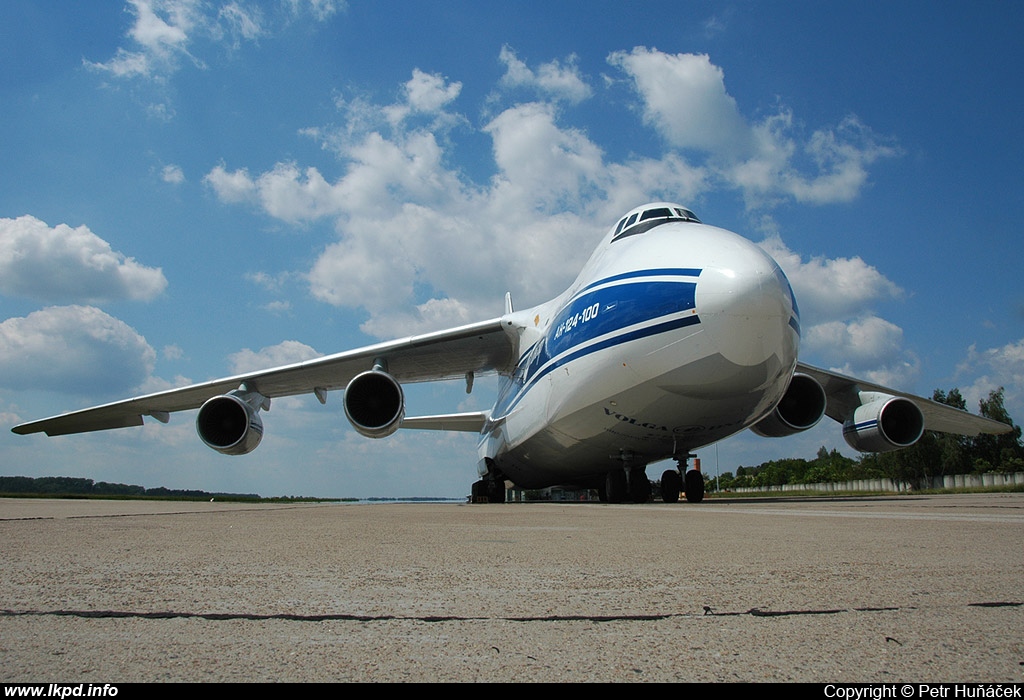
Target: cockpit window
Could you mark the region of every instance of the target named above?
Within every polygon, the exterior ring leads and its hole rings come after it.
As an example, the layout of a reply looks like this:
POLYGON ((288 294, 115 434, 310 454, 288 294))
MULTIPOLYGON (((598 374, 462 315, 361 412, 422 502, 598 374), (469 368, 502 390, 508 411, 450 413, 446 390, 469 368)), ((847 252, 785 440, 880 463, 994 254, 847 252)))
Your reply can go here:
POLYGON ((639 219, 643 221, 655 218, 668 218, 673 216, 673 211, 667 208, 657 208, 644 211, 639 219))
POLYGON ((614 241, 625 237, 643 233, 657 226, 665 223, 685 221, 689 222, 700 223, 699 219, 690 210, 680 207, 672 207, 660 206, 633 213, 628 217, 620 220, 615 229, 612 240, 614 241))

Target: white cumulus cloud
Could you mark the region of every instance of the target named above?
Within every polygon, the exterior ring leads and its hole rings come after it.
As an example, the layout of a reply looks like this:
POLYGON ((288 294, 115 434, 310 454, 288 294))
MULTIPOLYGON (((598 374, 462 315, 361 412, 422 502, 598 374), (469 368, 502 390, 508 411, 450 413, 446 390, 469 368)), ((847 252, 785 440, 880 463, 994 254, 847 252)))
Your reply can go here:
POLYGON ((229 356, 229 363, 232 373, 239 374, 292 364, 319 357, 323 355, 311 347, 300 342, 289 340, 273 346, 264 347, 258 351, 245 348, 229 356))
POLYGON ((644 120, 654 126, 673 146, 720 154, 749 152, 752 147, 752 132, 740 113, 736 101, 726 92, 723 69, 711 63, 708 55, 680 54, 674 55, 643 47, 637 47, 629 52, 616 52, 609 55, 608 62, 631 76, 644 102, 644 120))
POLYGON ((196 0, 129 0, 130 9, 136 18, 128 33, 132 48, 120 47, 113 58, 103 63, 86 62, 89 67, 104 71, 117 78, 147 77, 173 69, 180 58, 189 57, 188 48, 191 32, 202 19, 200 2, 196 0))
POLYGON ((414 69, 412 77, 404 86, 405 101, 386 107, 383 111, 391 125, 397 125, 409 116, 415 114, 429 115, 440 118, 434 125, 439 128, 452 121, 453 116, 445 111, 445 107, 457 98, 463 86, 458 82, 450 82, 440 75, 426 73, 418 69, 414 69))
POLYGON ((181 167, 176 165, 167 165, 162 168, 161 173, 161 177, 163 181, 174 185, 178 185, 185 182, 185 176, 181 167))
POLYGON ((724 71, 710 61, 708 55, 670 54, 639 46, 630 51, 613 52, 607 61, 629 75, 643 102, 643 117, 672 147, 704 154, 724 185, 741 190, 750 205, 764 205, 782 197, 813 204, 852 201, 868 181, 867 167, 879 159, 898 155, 901 150, 886 138, 878 135, 854 116, 848 116, 836 126, 816 130, 808 137, 802 138, 790 111, 785 107, 755 123, 743 117, 737 102, 726 90, 724 71))
POLYGON ((252 1, 234 0, 229 2, 211 3, 204 0, 128 0, 128 10, 133 16, 133 22, 126 34, 127 46, 118 47, 113 57, 103 62, 84 61, 86 66, 118 79, 140 78, 147 79, 162 79, 178 70, 183 62, 202 68, 206 66, 200 55, 209 50, 209 46, 237 49, 244 42, 252 42, 267 34, 272 28, 306 16, 323 23, 346 5, 340 0, 285 0, 277 7, 252 1))
POLYGON ((790 280, 799 303, 803 321, 813 325, 861 315, 876 302, 902 298, 904 291, 874 267, 859 257, 847 258, 827 258, 819 255, 806 260, 799 254, 789 249, 779 237, 773 235, 761 242, 761 246, 777 261, 790 280))
POLYGON ((111 248, 109 244, 84 226, 73 228, 64 224, 51 227, 35 217, 26 215, 13 219, 0 218, 0 292, 10 296, 20 296, 50 302, 96 303, 113 300, 151 300, 165 290, 168 283, 160 268, 147 267, 111 248))
POLYGON ((971 410, 976 411, 980 400, 987 399, 990 392, 1001 388, 1005 389, 1004 402, 1011 415, 1019 415, 1024 409, 1024 342, 1023 338, 999 347, 980 350, 973 344, 968 350, 966 359, 958 366, 958 374, 980 374, 970 386, 963 388, 961 392, 971 410))
POLYGON ((500 50, 499 61, 506 66, 506 71, 501 80, 501 86, 509 88, 532 88, 542 95, 556 99, 565 100, 571 103, 578 103, 590 97, 593 91, 580 74, 575 56, 570 56, 565 67, 557 60, 542 64, 534 71, 523 62, 509 46, 505 46, 500 50))
POLYGON ((139 386, 147 380, 155 364, 156 352, 143 337, 125 323, 94 307, 73 305, 49 307, 22 317, 10 318, 0 323, 0 385, 10 389, 40 389, 92 396, 101 395, 121 395, 139 386))

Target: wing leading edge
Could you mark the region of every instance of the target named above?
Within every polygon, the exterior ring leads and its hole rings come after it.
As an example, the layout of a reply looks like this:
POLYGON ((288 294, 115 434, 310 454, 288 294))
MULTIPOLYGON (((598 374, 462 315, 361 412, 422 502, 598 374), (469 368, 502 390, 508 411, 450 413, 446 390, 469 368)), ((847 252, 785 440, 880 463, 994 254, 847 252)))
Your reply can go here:
POLYGON ((499 318, 483 322, 382 343, 289 365, 229 377, 123 400, 18 425, 11 430, 18 434, 44 433, 53 436, 143 425, 145 415, 166 423, 172 412, 199 408, 207 399, 233 391, 243 385, 267 398, 314 393, 323 402, 327 392, 344 389, 353 377, 379 363, 386 367, 389 374, 401 382, 418 382, 458 378, 468 374, 504 370, 515 362, 517 335, 509 322, 499 318))
POLYGON ((971 436, 982 434, 999 434, 1011 431, 1012 426, 921 397, 804 364, 799 362, 796 371, 813 377, 824 389, 827 401, 825 414, 842 424, 861 404, 860 392, 875 392, 908 399, 918 407, 924 417, 924 429, 933 431, 971 436))

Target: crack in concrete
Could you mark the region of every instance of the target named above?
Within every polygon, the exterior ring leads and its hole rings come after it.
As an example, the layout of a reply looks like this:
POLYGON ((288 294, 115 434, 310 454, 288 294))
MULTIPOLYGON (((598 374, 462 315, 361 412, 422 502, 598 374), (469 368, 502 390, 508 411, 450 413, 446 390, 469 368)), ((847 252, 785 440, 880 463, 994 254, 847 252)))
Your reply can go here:
MULTIPOLYGON (((715 612, 708 606, 703 613, 667 613, 663 614, 509 616, 488 617, 480 616, 431 615, 415 616, 391 615, 322 614, 273 613, 267 614, 245 613, 204 613, 176 611, 56 610, 0 610, 1 617, 40 616, 114 619, 121 618, 154 619, 200 619, 214 621, 237 620, 261 621, 266 620, 278 620, 308 622, 339 621, 370 622, 395 621, 441 622, 480 621, 496 620, 514 622, 578 622, 655 621, 676 618, 711 616, 719 617, 746 616, 770 618, 791 616, 830 615, 854 612, 892 612, 915 607, 878 607, 795 610, 784 610, 776 611, 754 608, 744 611, 715 612)), ((995 601, 991 602, 968 603, 968 607, 1024 607, 1024 602, 1014 601, 995 601)))

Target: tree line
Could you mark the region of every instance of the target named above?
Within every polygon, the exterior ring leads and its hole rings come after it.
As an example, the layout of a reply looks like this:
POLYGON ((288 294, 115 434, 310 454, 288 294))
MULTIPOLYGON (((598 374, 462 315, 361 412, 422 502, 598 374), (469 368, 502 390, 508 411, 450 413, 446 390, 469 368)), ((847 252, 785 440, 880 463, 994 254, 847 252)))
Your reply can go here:
MULTIPOLYGON (((926 431, 919 441, 910 447, 890 452, 864 454, 857 458, 845 457, 836 450, 820 449, 815 460, 785 459, 766 462, 754 467, 738 467, 735 474, 727 472, 719 476, 717 486, 721 490, 749 487, 838 482, 866 479, 889 478, 896 482, 912 484, 927 478, 956 474, 1007 473, 1024 471, 1024 446, 1021 442, 1022 429, 1014 424, 1004 406, 1004 389, 991 391, 987 399, 980 400, 980 415, 1013 426, 1012 432, 1000 435, 982 435, 971 437, 926 431)), ((959 390, 954 388, 949 393, 936 389, 932 400, 967 411, 966 403, 959 390)))
POLYGON ((212 493, 199 490, 169 489, 164 487, 148 488, 136 485, 104 482, 95 482, 91 479, 74 477, 46 477, 0 476, 0 495, 25 495, 73 497, 118 497, 204 499, 217 498, 235 500, 259 500, 259 494, 240 494, 212 493))

